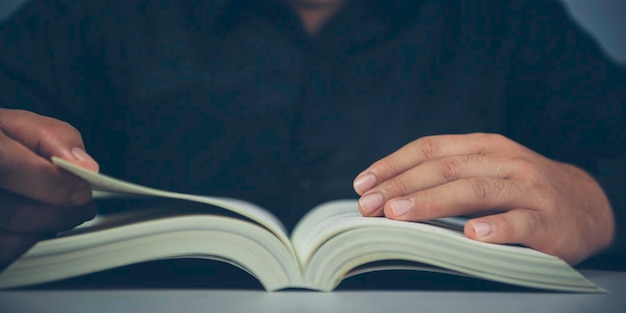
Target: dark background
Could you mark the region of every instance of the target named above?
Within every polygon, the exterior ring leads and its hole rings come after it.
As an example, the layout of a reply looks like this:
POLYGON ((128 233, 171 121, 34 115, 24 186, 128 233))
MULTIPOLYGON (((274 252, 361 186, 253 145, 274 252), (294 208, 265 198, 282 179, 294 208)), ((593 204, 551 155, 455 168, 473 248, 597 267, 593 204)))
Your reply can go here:
MULTIPOLYGON (((615 59, 622 63, 626 63, 626 39, 624 38, 626 34, 626 0, 560 0, 565 3, 570 10, 571 14, 591 33, 597 38, 608 53, 615 59)), ((7 16, 21 5, 31 0, 0 0, 0 21, 7 16)))

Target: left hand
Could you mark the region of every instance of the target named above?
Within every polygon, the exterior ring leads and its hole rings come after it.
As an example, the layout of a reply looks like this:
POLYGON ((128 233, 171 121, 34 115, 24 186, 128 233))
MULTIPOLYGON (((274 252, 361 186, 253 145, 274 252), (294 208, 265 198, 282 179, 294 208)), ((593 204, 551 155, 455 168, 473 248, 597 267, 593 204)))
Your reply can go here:
POLYGON ((503 244, 521 244, 558 257, 573 265, 606 248, 613 239, 615 231, 614 219, 610 203, 600 186, 589 174, 577 167, 549 159, 505 137, 494 134, 468 134, 423 137, 408 144, 392 154, 376 162, 355 178, 354 188, 361 197, 358 207, 364 216, 385 216, 391 219, 410 221, 423 221, 435 218, 462 215, 480 216, 467 221, 464 231, 467 237, 480 241, 503 244))
POLYGON ((91 202, 81 206, 70 205, 62 206, 46 204, 20 195, 0 190, 0 272, 13 261, 18 258, 39 240, 55 237, 56 233, 68 230, 96 216, 97 210, 95 203, 91 202))

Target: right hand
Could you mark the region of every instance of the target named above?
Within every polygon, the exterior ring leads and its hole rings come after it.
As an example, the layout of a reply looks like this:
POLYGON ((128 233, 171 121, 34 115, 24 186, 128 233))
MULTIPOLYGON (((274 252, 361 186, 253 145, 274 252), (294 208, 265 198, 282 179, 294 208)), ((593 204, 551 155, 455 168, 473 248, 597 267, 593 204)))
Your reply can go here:
POLYGON ((97 173, 99 166, 85 151, 80 133, 73 126, 61 121, 22 110, 0 109, 0 268, 17 258, 38 240, 71 228, 94 217, 96 213, 95 205, 91 204, 91 189, 86 182, 53 165, 50 161, 52 156, 57 156, 97 173))

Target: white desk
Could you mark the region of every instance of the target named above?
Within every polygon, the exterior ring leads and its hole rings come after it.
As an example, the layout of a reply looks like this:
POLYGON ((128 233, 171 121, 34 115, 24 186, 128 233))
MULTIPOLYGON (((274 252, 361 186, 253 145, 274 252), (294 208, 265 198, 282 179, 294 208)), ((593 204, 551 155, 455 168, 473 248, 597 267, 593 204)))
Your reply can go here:
POLYGON ((0 312, 94 312, 288 312, 457 312, 461 313, 478 312, 522 312, 527 313, 550 312, 599 312, 626 312, 626 272, 618 272, 583 270, 583 274, 600 286, 607 289, 610 293, 598 295, 531 292, 463 292, 441 291, 341 291, 330 293, 291 291, 268 293, 262 291, 234 290, 81 290, 8 291, 0 292, 0 312))

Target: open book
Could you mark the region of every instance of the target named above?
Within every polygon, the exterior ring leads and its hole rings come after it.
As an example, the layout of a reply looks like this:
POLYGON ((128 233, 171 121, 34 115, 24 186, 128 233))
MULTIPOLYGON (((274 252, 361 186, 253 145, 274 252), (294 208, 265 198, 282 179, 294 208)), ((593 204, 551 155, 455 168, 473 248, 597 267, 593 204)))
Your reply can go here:
POLYGON ((295 227, 290 237, 279 220, 269 212, 255 205, 240 200, 175 193, 141 186, 88 171, 57 158, 52 158, 55 164, 84 179, 92 185, 95 194, 127 195, 169 198, 204 204, 230 211, 230 216, 210 214, 196 207, 191 211, 158 209, 128 212, 95 219, 55 238, 39 242, 0 274, 0 288, 12 288, 48 282, 147 261, 174 258, 206 258, 224 261, 244 269, 258 279, 266 290, 271 291, 289 288, 303 288, 330 292, 346 277, 365 272, 389 269, 410 269, 444 271, 516 285, 544 289, 575 292, 603 292, 562 260, 524 247, 482 243, 466 238, 454 220, 439 220, 432 223, 413 223, 361 216, 355 200, 343 200, 326 203, 311 210, 295 227))

